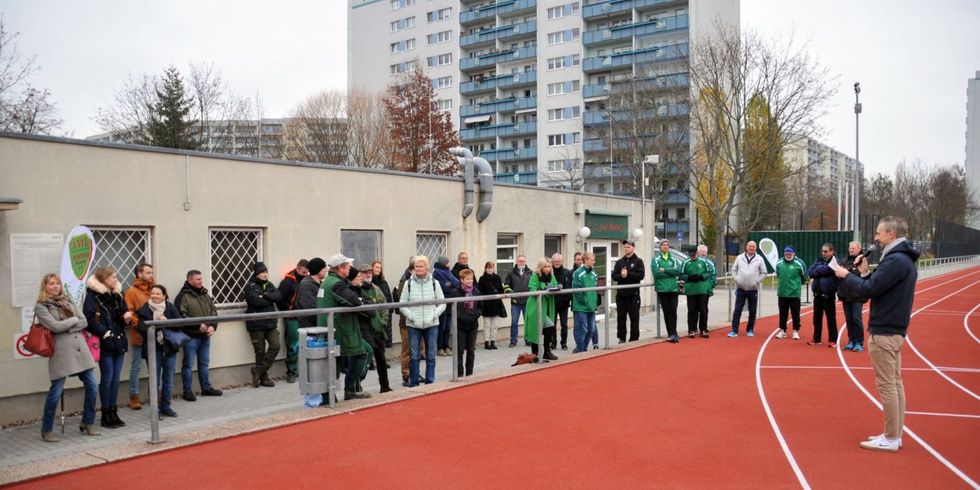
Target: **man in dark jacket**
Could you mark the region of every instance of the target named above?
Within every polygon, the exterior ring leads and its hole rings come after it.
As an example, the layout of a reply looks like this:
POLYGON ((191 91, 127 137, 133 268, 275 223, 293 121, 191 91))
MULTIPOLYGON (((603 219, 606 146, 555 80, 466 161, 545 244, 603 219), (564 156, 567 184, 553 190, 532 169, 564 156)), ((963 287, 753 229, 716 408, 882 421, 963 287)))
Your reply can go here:
MULTIPOLYGON (((308 275, 308 263, 307 259, 300 259, 295 268, 286 274, 278 287, 282 299, 277 304, 279 311, 288 311, 296 309, 295 305, 298 295, 298 287, 303 278, 308 275)), ((297 367, 299 347, 298 342, 298 333, 299 323, 297 317, 285 317, 284 322, 284 333, 286 348, 286 366, 287 382, 294 383, 298 373, 297 367)))
MULTIPOLYGON (((560 294, 555 297, 555 304, 556 312, 560 325, 561 349, 567 351, 567 345, 568 327, 567 323, 568 317, 568 310, 571 304, 572 294, 560 294)), ((563 267, 563 258, 561 254, 555 253, 552 257, 553 274, 563 290, 572 288, 572 271, 563 267)), ((553 344, 552 349, 557 348, 553 344)))
POLYGON ((453 267, 451 272, 458 280, 460 277, 460 272, 463 270, 469 269, 471 270, 468 264, 469 262, 469 257, 467 252, 460 252, 458 255, 458 259, 456 264, 453 267))
MULTIPOLYGON (((459 295, 460 280, 452 273, 448 266, 449 260, 447 257, 438 257, 432 272, 433 278, 441 287, 445 298, 455 297, 459 295)), ((451 312, 449 307, 439 316, 438 347, 437 355, 442 356, 452 356, 452 349, 450 348, 451 312)))
MULTIPOLYGON (((272 387, 276 384, 269 378, 268 372, 276 358, 280 349, 280 343, 276 319, 246 321, 246 328, 249 334, 255 355, 255 365, 252 369, 252 387, 272 387)), ((273 283, 268 280, 268 269, 263 262, 256 262, 253 266, 254 274, 245 286, 246 313, 256 313, 275 312, 277 303, 281 300, 281 295, 273 283)))
MULTIPOLYGON (((184 401, 195 401, 196 397, 193 392, 192 370, 196 359, 202 396, 222 396, 222 391, 213 387, 209 379, 210 344, 211 338, 217 327, 217 322, 212 323, 187 326, 182 329, 191 339, 183 348, 183 355, 181 373, 184 401)), ((203 287, 203 280, 202 273, 197 270, 190 270, 186 276, 186 281, 183 287, 176 297, 174 303, 183 318, 213 317, 218 315, 213 299, 209 295, 207 289, 203 287)))
POLYGON ((903 219, 891 217, 881 218, 874 237, 883 253, 878 266, 872 274, 864 257, 860 256, 855 260, 859 275, 832 263, 836 277, 841 278, 848 298, 871 299, 868 348, 885 419, 885 432, 861 442, 860 446, 865 449, 896 452, 901 448, 905 411, 905 396, 901 373, 901 354, 910 321, 917 277, 916 262, 920 255, 905 238, 908 227, 903 219))
MULTIPOLYGON (((843 289, 839 289, 838 296, 843 304, 843 310, 848 336, 848 343, 843 350, 850 350, 856 352, 862 352, 864 348, 863 302, 850 299, 843 295, 843 289)), ((843 261, 841 265, 849 271, 853 273, 860 273, 855 266, 855 262, 858 256, 862 254, 861 245, 859 242, 853 241, 849 244, 847 259, 843 261)))
MULTIPOLYGON (((504 280, 504 291, 506 294, 515 293, 520 293, 529 291, 529 283, 533 272, 527 266, 525 256, 521 255, 516 258, 516 262, 514 267, 504 280)), ((518 334, 518 324, 521 316, 525 311, 527 297, 511 298, 511 317, 510 342, 509 347, 516 347, 518 334)), ((529 342, 525 341, 528 346, 529 342)))
MULTIPOLYGON (((307 266, 309 274, 300 281, 297 292, 297 297, 294 310, 311 309, 316 309, 317 296, 322 283, 328 272, 325 261, 322 258, 316 257, 309 261, 307 266)), ((316 326, 316 316, 312 315, 306 315, 298 318, 300 328, 310 328, 316 326)))
MULTIPOLYGON (((617 316, 617 334, 620 342, 626 341, 626 321, 628 315, 630 322, 629 342, 639 340, 639 328, 640 288, 616 290, 617 316)), ((645 277, 644 263, 635 253, 635 243, 630 240, 622 240, 625 254, 614 264, 611 274, 612 280, 620 285, 632 285, 639 284, 645 277)))
POLYGON ((814 329, 812 341, 807 341, 808 345, 820 345, 822 334, 822 321, 826 314, 828 333, 828 346, 835 349, 838 335, 836 312, 836 295, 838 287, 834 271, 830 266, 830 262, 836 263, 834 246, 826 242, 821 248, 821 255, 808 269, 808 276, 813 279, 811 287, 814 296, 813 301, 813 321, 814 329))

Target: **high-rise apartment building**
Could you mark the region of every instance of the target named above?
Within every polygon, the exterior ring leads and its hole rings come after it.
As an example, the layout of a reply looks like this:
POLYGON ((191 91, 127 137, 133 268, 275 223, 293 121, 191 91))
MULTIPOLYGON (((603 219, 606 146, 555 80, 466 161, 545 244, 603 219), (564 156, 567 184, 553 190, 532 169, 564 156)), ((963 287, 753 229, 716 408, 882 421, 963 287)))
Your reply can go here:
MULTIPOLYGON (((968 80, 967 94, 966 145, 965 169, 968 187, 975 197, 980 197, 980 71, 977 71, 973 79, 968 80)), ((975 228, 980 228, 980 217, 976 217, 971 225, 975 228)))
MULTIPOLYGON (((494 165, 498 181, 623 195, 634 193, 628 181, 635 178, 610 152, 617 132, 609 129, 620 118, 606 104, 620 82, 662 82, 689 90, 684 62, 692 42, 724 25, 738 28, 739 0, 349 0, 348 51, 348 87, 379 92, 385 89, 392 76, 412 69, 424 69, 434 85, 440 109, 451 112, 463 144, 494 165)), ((690 238, 688 222, 692 213, 687 180, 674 173, 673 177, 657 183, 668 197, 657 211, 657 236, 690 238)))

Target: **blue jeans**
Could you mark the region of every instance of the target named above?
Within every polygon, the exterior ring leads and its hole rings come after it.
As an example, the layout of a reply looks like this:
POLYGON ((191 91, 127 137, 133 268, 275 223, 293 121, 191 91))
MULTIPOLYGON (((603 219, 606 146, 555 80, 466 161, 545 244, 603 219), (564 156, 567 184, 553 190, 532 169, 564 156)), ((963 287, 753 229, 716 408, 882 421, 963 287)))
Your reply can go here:
POLYGON ((863 303, 859 302, 852 302, 844 301, 843 308, 849 340, 863 345, 864 341, 864 332, 862 312, 863 307, 863 303))
MULTIPOLYGON (((83 382, 85 391, 84 400, 84 408, 82 420, 82 424, 91 425, 95 423, 95 408, 96 400, 99 388, 92 368, 84 371, 75 375, 83 382)), ((62 395, 64 385, 66 378, 52 380, 44 405, 42 421, 42 432, 51 432, 53 429, 54 418, 58 403, 62 395)))
POLYGON ((512 317, 510 332, 510 341, 512 344, 516 344, 518 337, 518 324, 520 315, 525 312, 525 305, 522 304, 512 303, 511 308, 511 319, 512 317))
POLYGON ((420 341, 424 335, 426 350, 425 356, 426 364, 425 383, 433 383, 435 380, 436 356, 438 328, 434 327, 423 329, 408 327, 410 347, 409 376, 409 387, 419 385, 420 341))
POLYGON ((162 410, 170 408, 176 362, 176 352, 164 354, 162 346, 157 346, 156 352, 157 356, 157 377, 158 384, 157 389, 162 391, 158 408, 162 410))
POLYGON ((103 408, 116 405, 117 403, 120 381, 125 357, 125 353, 109 354, 102 352, 99 363, 101 380, 99 386, 101 405, 103 408))
POLYGON ((212 388, 209 378, 210 349, 211 337, 207 337, 200 339, 192 337, 190 341, 184 346, 183 351, 181 375, 182 377, 182 387, 184 391, 192 391, 193 387, 192 371, 196 359, 198 371, 198 379, 200 383, 201 390, 206 390, 212 388))
POLYGON ((572 353, 583 352, 588 351, 589 340, 592 336, 593 331, 597 332, 595 324, 596 320, 596 316, 594 312, 589 313, 585 312, 573 312, 573 320, 574 324, 573 335, 576 346, 572 353))
POLYGON ((437 344, 439 349, 450 349, 451 319, 451 305, 447 305, 446 311, 439 316, 438 335, 437 344))
POLYGON ((141 369, 142 357, 142 346, 138 345, 130 345, 131 363, 129 379, 129 392, 130 396, 137 396, 139 393, 139 377, 141 369))
POLYGON ((756 318, 758 294, 758 290, 748 290, 736 289, 736 296, 732 321, 732 332, 738 333, 742 311, 747 300, 748 303, 748 321, 746 331, 753 332, 756 318))

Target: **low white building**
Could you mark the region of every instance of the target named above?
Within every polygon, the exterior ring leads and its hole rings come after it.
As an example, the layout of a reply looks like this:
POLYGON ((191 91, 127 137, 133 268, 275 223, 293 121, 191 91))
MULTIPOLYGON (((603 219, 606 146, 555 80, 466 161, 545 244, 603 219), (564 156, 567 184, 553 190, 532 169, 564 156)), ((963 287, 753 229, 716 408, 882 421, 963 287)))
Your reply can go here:
MULTIPOLYGON (((0 424, 38 417, 49 384, 46 360, 21 358, 15 345, 25 330, 24 308, 33 306, 41 275, 53 270, 42 251, 31 249, 31 243, 53 243, 58 258, 66 234, 76 225, 88 226, 96 236, 96 265, 114 265, 127 286, 131 282, 133 265, 144 260, 154 265, 156 281, 177 292, 189 269, 200 269, 223 314, 243 311, 242 287, 255 260, 266 262, 276 283, 300 258, 327 257, 340 251, 363 261, 382 259, 389 281, 397 281, 411 255, 448 256, 454 261, 458 251, 469 251, 471 267, 481 274, 485 261, 495 261, 502 276, 511 268, 516 255, 523 254, 533 266, 540 256, 584 250, 596 251, 603 274, 607 259, 620 255, 619 241, 639 226, 639 200, 517 185, 495 184, 492 212, 481 224, 474 215, 463 219, 463 179, 240 157, 46 137, 0 134, 0 242, 6 248, 0 256, 0 333, 5 340, 0 347, 0 424), (578 240, 578 230, 588 224, 595 230, 587 241, 578 240)), ((255 358, 242 323, 225 323, 217 331, 211 357, 211 376, 217 386, 243 383, 255 358)), ((637 242, 637 250, 651 251, 650 232, 637 242)), ((76 389, 79 383, 72 377, 67 386, 76 389)), ((68 390, 68 397, 78 397, 77 390, 68 390)))

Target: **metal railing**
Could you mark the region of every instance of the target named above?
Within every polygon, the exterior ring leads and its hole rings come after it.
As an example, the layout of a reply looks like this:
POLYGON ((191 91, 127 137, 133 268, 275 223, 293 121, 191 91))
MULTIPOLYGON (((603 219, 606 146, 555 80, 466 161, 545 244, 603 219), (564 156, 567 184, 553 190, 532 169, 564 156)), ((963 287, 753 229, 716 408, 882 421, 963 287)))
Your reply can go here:
MULTIPOLYGON (((577 288, 516 293, 447 298, 439 300, 371 304, 354 307, 338 307, 256 313, 247 313, 216 316, 147 321, 147 339, 156 339, 156 328, 176 328, 193 325, 252 320, 274 319, 326 315, 328 358, 328 406, 336 407, 335 395, 338 387, 335 360, 339 353, 335 345, 335 315, 368 311, 443 304, 451 305, 450 345, 455 347, 458 333, 458 304, 467 301, 485 301, 535 297, 539 305, 543 297, 589 292, 597 292, 605 296, 602 306, 604 317, 604 349, 610 349, 610 313, 613 290, 651 288, 655 285, 651 282, 642 284, 577 288)), ((146 344, 149 370, 150 402, 149 410, 151 431, 150 443, 160 443, 157 390, 156 342, 149 340, 146 344)), ((953 266, 980 259, 979 255, 922 260, 919 269, 937 269, 947 271, 953 266)), ((716 278, 716 288, 724 281, 728 296, 728 318, 731 319, 732 307, 733 276, 727 275, 716 278)), ((452 382, 459 381, 458 361, 461 354, 458 349, 452 348, 452 382)), ((537 319, 539 342, 543 353, 544 340, 543 331, 543 315, 539 313, 537 319)), ((656 337, 661 338, 659 299, 654 301, 656 316, 656 337)), ((757 317, 761 316, 761 296, 766 287, 761 286, 757 312, 757 317)), ((776 276, 768 273, 767 278, 776 276)))

